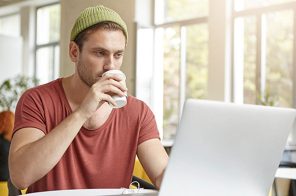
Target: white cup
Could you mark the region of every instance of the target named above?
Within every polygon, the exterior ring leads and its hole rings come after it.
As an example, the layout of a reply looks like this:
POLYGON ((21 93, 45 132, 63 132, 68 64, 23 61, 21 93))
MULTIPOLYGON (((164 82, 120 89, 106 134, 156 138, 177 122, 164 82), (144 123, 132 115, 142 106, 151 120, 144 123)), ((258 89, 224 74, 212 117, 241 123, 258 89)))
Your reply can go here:
MULTIPOLYGON (((119 108, 124 107, 127 103, 127 98, 126 96, 128 95, 124 96, 113 95, 112 97, 116 103, 118 105, 116 106, 115 106, 110 103, 108 104, 112 107, 115 108, 119 108)), ((119 75, 121 79, 120 83, 124 83, 125 84, 126 77, 124 73, 122 71, 118 70, 110 70, 106 72, 101 76, 115 75, 119 75)))

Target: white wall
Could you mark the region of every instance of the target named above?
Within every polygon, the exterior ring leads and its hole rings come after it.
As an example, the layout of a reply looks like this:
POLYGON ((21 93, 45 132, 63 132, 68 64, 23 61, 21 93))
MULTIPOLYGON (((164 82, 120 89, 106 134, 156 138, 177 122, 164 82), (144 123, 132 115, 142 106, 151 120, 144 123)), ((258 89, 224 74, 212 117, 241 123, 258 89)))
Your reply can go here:
POLYGON ((61 76, 66 76, 72 74, 74 71, 74 64, 70 61, 68 53, 68 46, 70 38, 70 33, 75 20, 78 16, 82 10, 89 6, 93 6, 101 4, 114 10, 118 12, 127 24, 129 36, 128 45, 126 49, 123 64, 122 70, 126 73, 127 77, 127 84, 129 91, 129 93, 134 95, 135 89, 135 58, 136 52, 135 48, 136 38, 136 26, 134 22, 135 16, 135 0, 126 0, 122 1, 116 0, 111 1, 109 0, 96 0, 98 1, 90 0, 70 0, 61 0, 61 30, 60 53, 61 57, 60 62, 60 72, 61 76))
POLYGON ((34 56, 34 51, 35 29, 34 31, 35 25, 35 11, 34 7, 30 6, 25 6, 20 9, 21 25, 21 35, 23 39, 23 44, 22 49, 23 47, 22 56, 22 70, 23 74, 30 76, 34 75, 34 60, 35 54, 34 56))
POLYGON ((5 79, 13 77, 21 73, 22 69, 22 43, 22 39, 19 37, 12 37, 1 35, 0 36, 0 64, 0 83, 2 83, 5 79))
POLYGON ((9 78, 18 74, 21 74, 31 76, 34 74, 34 46, 35 36, 34 38, 35 31, 34 27, 35 23, 34 16, 35 18, 35 8, 39 6, 48 4, 58 2, 58 0, 32 0, 28 1, 24 1, 14 4, 7 6, 0 7, 0 15, 8 15, 12 13, 20 13, 20 30, 21 38, 14 38, 1 36, 0 45, 0 82, 5 78, 9 78), (3 69, 4 63, 5 65, 9 64, 10 66, 3 69))

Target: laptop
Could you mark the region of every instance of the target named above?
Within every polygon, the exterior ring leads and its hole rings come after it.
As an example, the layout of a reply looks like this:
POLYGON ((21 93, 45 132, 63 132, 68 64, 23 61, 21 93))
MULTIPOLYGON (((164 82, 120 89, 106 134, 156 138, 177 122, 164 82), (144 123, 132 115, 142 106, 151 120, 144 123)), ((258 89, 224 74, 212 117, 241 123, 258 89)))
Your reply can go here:
POLYGON ((221 102, 189 99, 185 102, 181 119, 172 151, 170 155, 169 163, 164 176, 160 191, 158 196, 178 196, 182 195, 203 196, 267 196, 271 187, 276 171, 279 165, 289 132, 295 129, 295 121, 296 111, 292 109, 253 105, 237 104, 221 102))

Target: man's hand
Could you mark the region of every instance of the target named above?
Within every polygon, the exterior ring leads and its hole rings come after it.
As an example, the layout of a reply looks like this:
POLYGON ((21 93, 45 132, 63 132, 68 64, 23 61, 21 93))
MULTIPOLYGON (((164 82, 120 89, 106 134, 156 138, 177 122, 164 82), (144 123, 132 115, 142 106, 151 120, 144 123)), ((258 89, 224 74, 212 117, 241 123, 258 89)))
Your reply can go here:
POLYGON ((99 79, 95 84, 93 84, 88 93, 79 107, 78 110, 88 118, 94 114, 101 105, 105 102, 111 103, 112 105, 116 106, 116 104, 114 100, 111 95, 125 96, 127 93, 127 89, 125 83, 122 83, 121 80, 120 76, 111 74, 113 75, 104 76, 99 79))

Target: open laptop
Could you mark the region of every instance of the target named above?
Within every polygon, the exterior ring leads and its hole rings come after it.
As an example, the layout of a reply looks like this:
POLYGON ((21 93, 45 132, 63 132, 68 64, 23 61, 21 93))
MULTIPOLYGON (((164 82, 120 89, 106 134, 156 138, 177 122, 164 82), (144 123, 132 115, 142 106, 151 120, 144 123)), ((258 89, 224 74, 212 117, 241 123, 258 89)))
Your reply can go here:
POLYGON ((277 169, 281 159, 288 135, 295 127, 295 121, 296 111, 293 109, 251 105, 236 104, 212 101, 190 99, 185 102, 181 119, 167 169, 165 173, 159 194, 161 196, 178 196, 182 195, 213 196, 217 195, 228 196, 267 196, 272 184, 277 169))
POLYGON ((295 124, 296 110, 290 109, 253 105, 246 105, 212 101, 190 99, 185 102, 181 120, 178 127, 177 134, 167 167, 159 193, 128 194, 130 195, 157 196, 253 196, 267 196, 271 187, 276 171, 279 165, 289 132, 295 129, 295 124))

